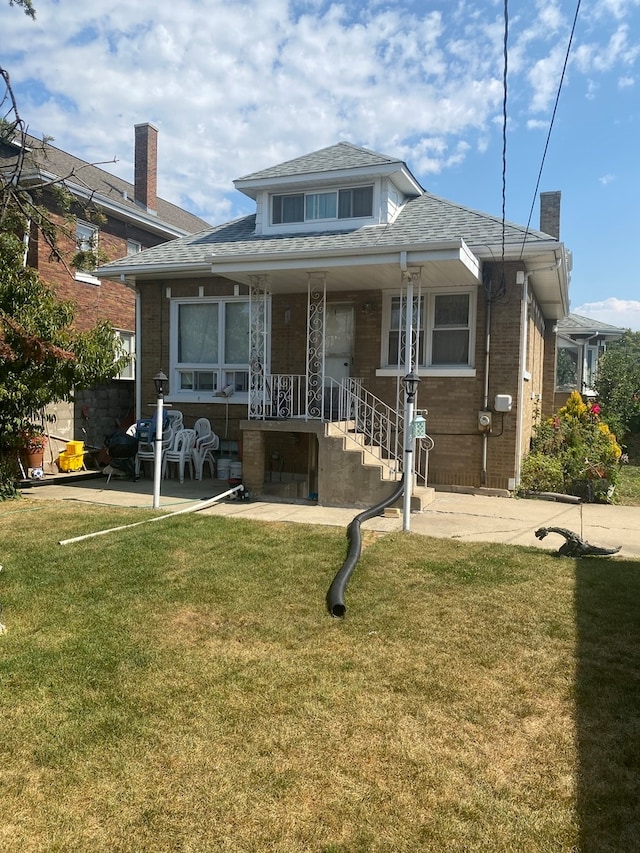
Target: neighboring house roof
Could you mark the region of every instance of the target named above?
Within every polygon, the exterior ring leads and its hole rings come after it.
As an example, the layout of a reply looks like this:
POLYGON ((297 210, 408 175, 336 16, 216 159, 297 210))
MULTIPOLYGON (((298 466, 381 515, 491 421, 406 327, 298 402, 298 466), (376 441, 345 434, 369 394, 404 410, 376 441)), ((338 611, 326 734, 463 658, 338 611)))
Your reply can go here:
MULTIPOLYGON (((134 185, 102 169, 32 136, 27 135, 24 140, 28 150, 24 163, 23 176, 25 182, 49 176, 56 179, 64 179, 69 189, 85 195, 89 192, 96 203, 112 209, 115 215, 121 214, 138 220, 141 227, 146 227, 155 232, 162 231, 174 237, 197 232, 209 227, 209 223, 176 205, 161 198, 157 198, 157 214, 150 214, 134 200, 134 185)), ((0 168, 11 168, 17 158, 15 146, 1 145, 0 150, 0 168)))
POLYGON ((600 321, 585 317, 571 312, 566 318, 558 322, 558 333, 564 336, 572 337, 576 336, 583 337, 589 337, 597 335, 603 338, 607 337, 618 338, 624 333, 624 329, 607 324, 600 321))

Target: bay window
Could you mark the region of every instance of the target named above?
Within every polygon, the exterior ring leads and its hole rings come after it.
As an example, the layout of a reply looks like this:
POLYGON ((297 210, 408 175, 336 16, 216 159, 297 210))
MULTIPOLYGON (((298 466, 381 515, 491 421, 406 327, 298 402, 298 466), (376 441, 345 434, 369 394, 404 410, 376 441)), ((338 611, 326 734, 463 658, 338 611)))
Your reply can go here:
POLYGON ((248 392, 249 352, 249 301, 245 298, 221 298, 217 299, 174 299, 171 304, 171 394, 187 396, 195 400, 204 393, 209 399, 216 395, 248 392))

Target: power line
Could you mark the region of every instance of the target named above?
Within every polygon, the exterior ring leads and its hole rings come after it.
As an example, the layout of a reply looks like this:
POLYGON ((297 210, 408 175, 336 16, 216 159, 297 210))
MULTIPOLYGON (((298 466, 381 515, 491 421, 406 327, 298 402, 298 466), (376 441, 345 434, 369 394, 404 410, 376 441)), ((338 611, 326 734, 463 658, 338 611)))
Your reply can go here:
POLYGON ((504 0, 504 25, 503 48, 503 117, 502 140, 503 144, 502 149, 502 265, 504 270, 505 248, 506 201, 507 138, 507 106, 508 84, 508 33, 509 29, 508 0, 504 0))
POLYGON ((530 227, 531 220, 538 193, 540 182, 556 114, 562 88, 576 26, 582 0, 578 0, 566 52, 561 76, 557 92, 551 119, 535 187, 529 215, 521 249, 520 258, 522 258, 525 243, 530 227))

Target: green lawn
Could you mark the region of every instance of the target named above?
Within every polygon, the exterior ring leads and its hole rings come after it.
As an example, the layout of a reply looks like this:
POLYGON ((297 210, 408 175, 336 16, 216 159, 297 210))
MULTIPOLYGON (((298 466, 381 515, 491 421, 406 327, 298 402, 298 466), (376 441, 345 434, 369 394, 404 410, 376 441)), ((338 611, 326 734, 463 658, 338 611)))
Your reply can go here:
POLYGON ((637 462, 622 465, 620 468, 619 480, 616 486, 616 495, 615 502, 619 504, 631 506, 640 506, 640 466, 637 462))
POLYGON ((324 594, 347 553, 344 529, 237 521, 214 516, 186 515, 63 547, 57 540, 150 517, 150 511, 24 501, 0 503, 0 596, 6 633, 0 636, 0 849, 5 853, 206 853, 303 853, 415 853, 419 851, 636 852, 640 835, 640 565, 620 558, 573 561, 540 550, 422 538, 413 534, 366 535, 363 555, 346 593, 347 619, 334 621, 325 613, 324 594))

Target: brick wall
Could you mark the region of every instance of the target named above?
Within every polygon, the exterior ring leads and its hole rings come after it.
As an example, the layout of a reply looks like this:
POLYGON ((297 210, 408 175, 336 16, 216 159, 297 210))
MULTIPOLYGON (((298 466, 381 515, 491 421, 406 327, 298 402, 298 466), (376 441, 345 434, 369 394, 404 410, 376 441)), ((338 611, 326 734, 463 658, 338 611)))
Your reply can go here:
MULTIPOLYGON (((518 408, 523 412, 522 447, 527 447, 545 381, 548 357, 545 353, 544 324, 538 314, 532 313, 529 326, 528 367, 530 378, 522 395, 520 372, 522 285, 516 284, 517 263, 505 266, 504 294, 491 302, 489 409, 497 394, 509 394, 514 402, 511 413, 493 413, 493 428, 487 442, 486 479, 482 482, 483 438, 477 427, 478 412, 483 408, 487 309, 484 288, 478 288, 475 347, 475 377, 423 377, 418 390, 417 409, 428 409, 427 431, 436 441, 430 459, 430 483, 478 487, 507 488, 516 472, 518 408)), ((201 279, 146 283, 141 286, 143 329, 141 344, 143 370, 142 395, 143 410, 156 401, 152 377, 160 369, 169 371, 169 303, 165 287, 170 286, 172 296, 197 296, 202 286, 204 295, 233 294, 233 285, 223 279, 201 279)), ((354 291, 328 294, 327 300, 355 305, 355 346, 353 375, 363 378, 366 388, 392 406, 396 404, 396 378, 375 376, 380 366, 382 309, 382 293, 354 291)), ((306 332, 307 298, 305 285, 300 293, 274 295, 272 301, 272 373, 306 373, 306 332)), ((188 426, 199 416, 208 416, 217 434, 241 442, 240 420, 246 419, 246 405, 229 404, 228 408, 219 404, 184 404, 182 409, 188 426)), ((273 452, 287 459, 287 470, 303 473, 308 459, 308 442, 292 439, 296 435, 293 420, 291 434, 268 436, 265 445, 267 465, 273 452)), ((502 280, 498 264, 493 270, 494 281, 502 280)))

